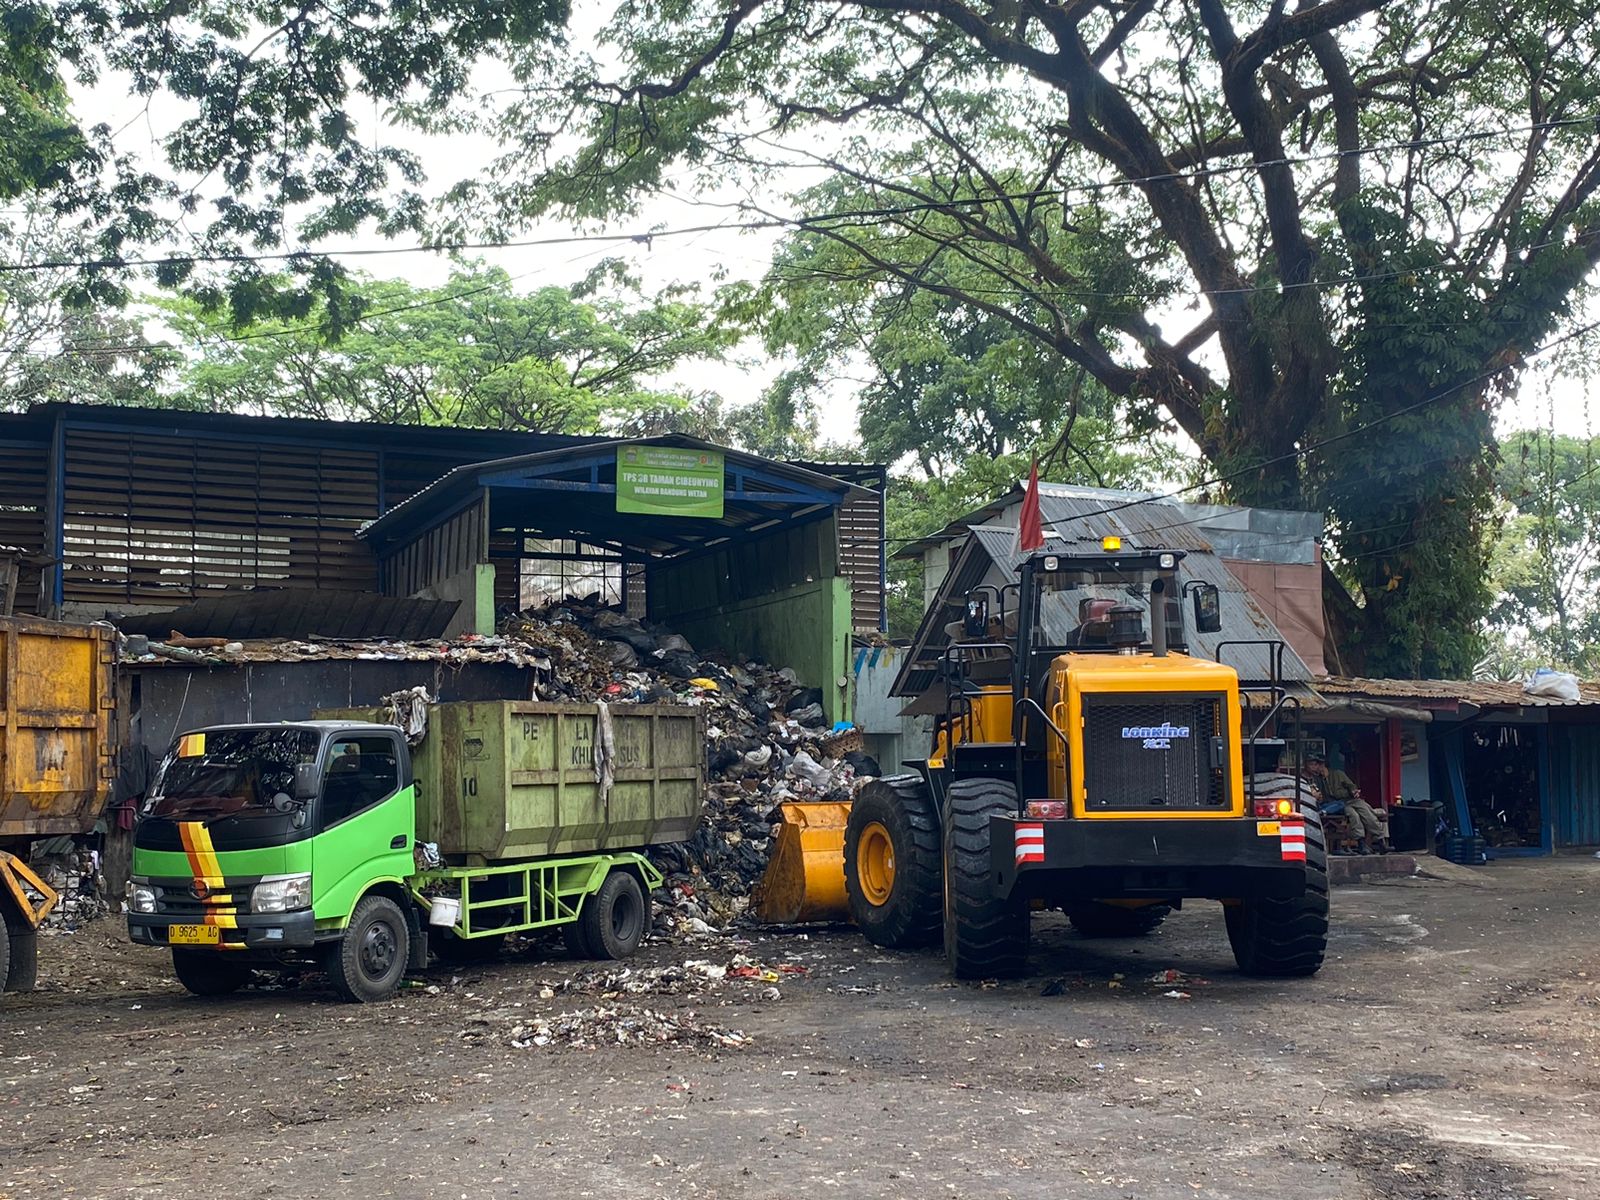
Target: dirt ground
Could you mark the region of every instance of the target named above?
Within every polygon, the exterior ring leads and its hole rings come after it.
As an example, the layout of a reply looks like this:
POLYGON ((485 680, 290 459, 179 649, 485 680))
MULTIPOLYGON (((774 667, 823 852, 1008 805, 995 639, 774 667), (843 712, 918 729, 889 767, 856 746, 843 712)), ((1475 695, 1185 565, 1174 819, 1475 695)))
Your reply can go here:
POLYGON ((1217 907, 1197 904, 1145 940, 1085 941, 1054 918, 1038 918, 1030 978, 998 986, 952 985, 936 955, 883 954, 846 929, 650 945, 625 968, 570 962, 554 947, 529 948, 495 967, 435 972, 385 1006, 345 1007, 315 977, 213 1003, 190 998, 167 978, 164 956, 127 946, 115 919, 46 942, 39 993, 7 997, 0 1013, 0 1197, 503 1197, 1036 1197, 1458 1200, 1596 1196, 1600 1169, 1600 860, 1560 857, 1338 889, 1329 962, 1318 978, 1286 984, 1248 980, 1234 972, 1217 907))

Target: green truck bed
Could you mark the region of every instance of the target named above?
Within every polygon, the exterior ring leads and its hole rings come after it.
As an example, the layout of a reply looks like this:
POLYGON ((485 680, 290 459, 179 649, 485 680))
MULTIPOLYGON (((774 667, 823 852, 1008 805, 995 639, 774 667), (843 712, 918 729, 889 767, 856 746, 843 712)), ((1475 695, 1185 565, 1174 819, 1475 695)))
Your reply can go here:
MULTIPOLYGON (((448 863, 476 865, 555 855, 588 854, 685 840, 692 833, 701 811, 705 764, 703 716, 697 708, 669 705, 618 705, 610 708, 612 785, 606 790, 596 779, 597 706, 540 702, 490 701, 431 705, 426 736, 411 752, 417 788, 417 839, 435 843, 448 863)), ((319 712, 325 718, 382 722, 390 719, 383 708, 319 712)))

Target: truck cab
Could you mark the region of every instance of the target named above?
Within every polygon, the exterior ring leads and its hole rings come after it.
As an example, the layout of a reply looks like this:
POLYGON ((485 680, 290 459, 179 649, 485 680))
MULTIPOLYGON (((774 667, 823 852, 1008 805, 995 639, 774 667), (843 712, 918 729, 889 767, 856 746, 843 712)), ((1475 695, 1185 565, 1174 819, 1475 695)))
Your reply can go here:
POLYGON ((313 722, 219 726, 180 734, 163 760, 136 826, 128 915, 130 936, 138 944, 170 947, 178 979, 193 991, 210 994, 234 990, 253 969, 335 959, 358 912, 377 910, 377 919, 366 922, 344 983, 356 991, 389 991, 407 967, 407 947, 426 944, 414 905, 407 903, 406 880, 414 874, 415 794, 408 749, 401 731, 389 725, 313 722))

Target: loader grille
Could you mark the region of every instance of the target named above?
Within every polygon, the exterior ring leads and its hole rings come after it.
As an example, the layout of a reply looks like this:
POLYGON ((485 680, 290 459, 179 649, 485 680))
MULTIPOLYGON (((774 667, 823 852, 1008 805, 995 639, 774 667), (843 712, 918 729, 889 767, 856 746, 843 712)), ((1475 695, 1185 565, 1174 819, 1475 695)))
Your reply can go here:
POLYGON ((1085 694, 1083 700, 1083 750, 1087 810, 1091 811, 1207 810, 1227 807, 1227 792, 1223 746, 1223 698, 1215 695, 1147 696, 1085 694))

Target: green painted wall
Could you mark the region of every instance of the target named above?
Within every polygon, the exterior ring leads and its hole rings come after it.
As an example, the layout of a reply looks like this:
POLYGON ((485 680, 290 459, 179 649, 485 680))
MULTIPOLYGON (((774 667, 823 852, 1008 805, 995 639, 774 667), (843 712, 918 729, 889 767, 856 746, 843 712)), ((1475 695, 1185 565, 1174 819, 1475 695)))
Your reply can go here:
POLYGON ((851 626, 851 592, 848 578, 831 576, 760 596, 687 611, 660 614, 657 618, 683 634, 700 651, 722 647, 743 656, 761 658, 776 666, 791 666, 803 684, 824 689, 824 709, 830 721, 850 720, 850 688, 837 686, 839 678, 846 678, 851 626))

